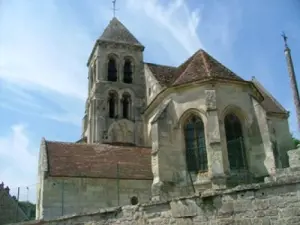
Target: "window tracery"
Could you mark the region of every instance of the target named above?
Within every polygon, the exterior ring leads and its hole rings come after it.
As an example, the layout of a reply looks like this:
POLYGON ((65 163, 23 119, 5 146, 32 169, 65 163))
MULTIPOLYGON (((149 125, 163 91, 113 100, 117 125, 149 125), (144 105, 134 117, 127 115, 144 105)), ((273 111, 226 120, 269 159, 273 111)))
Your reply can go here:
POLYGON ((207 157, 206 146, 205 137, 204 124, 201 118, 195 115, 191 115, 186 122, 184 126, 185 145, 186 147, 186 159, 188 171, 199 172, 199 171, 204 172, 208 170, 207 163, 207 157))
POLYGON ((226 115, 224 120, 227 144, 228 158, 230 166, 230 169, 235 170, 246 169, 246 159, 245 150, 244 139, 242 129, 242 125, 239 119, 234 113, 231 113, 226 115))

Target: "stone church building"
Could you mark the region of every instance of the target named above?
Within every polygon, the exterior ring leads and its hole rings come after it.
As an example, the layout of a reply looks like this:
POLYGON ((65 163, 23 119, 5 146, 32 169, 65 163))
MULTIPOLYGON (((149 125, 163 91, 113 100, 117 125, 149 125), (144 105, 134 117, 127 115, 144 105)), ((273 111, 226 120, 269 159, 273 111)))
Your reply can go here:
POLYGON ((87 63, 88 69, 88 95, 85 106, 85 112, 82 123, 82 138, 75 143, 50 141, 43 139, 41 143, 38 174, 37 203, 37 219, 47 219, 77 212, 91 211, 99 208, 161 200, 202 191, 209 188, 222 189, 242 183, 255 182, 273 173, 276 168, 288 167, 287 151, 293 148, 288 123, 289 114, 271 94, 254 78, 250 81, 246 81, 220 63, 201 48, 178 67, 145 63, 143 56, 144 47, 117 18, 113 18, 102 34, 96 41, 87 63))

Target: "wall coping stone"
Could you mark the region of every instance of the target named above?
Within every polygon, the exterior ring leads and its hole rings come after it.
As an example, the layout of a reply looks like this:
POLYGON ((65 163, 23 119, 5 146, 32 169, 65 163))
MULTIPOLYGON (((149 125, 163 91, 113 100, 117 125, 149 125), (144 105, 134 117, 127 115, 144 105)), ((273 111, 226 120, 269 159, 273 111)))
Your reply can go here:
POLYGON ((91 216, 100 214, 104 215, 111 214, 117 214, 122 211, 122 207, 111 207, 109 208, 102 208, 98 210, 91 212, 83 213, 79 213, 71 214, 59 217, 55 219, 45 220, 37 220, 25 222, 8 224, 9 225, 41 225, 50 222, 58 222, 66 220, 73 219, 84 216, 91 216))

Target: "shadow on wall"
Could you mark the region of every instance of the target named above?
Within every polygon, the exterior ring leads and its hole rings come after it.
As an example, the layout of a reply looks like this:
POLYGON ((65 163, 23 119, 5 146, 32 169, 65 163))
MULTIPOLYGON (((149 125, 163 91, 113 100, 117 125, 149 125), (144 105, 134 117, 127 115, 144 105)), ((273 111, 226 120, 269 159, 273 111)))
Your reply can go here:
MULTIPOLYGON (((263 135, 264 135, 261 131, 260 126, 260 122, 262 127, 264 125, 263 121, 259 121, 265 116, 260 116, 258 119, 258 115, 255 113, 255 109, 253 109, 253 118, 252 122, 249 127, 248 132, 249 142, 249 146, 247 150, 250 157, 249 158, 250 163, 248 164, 252 167, 249 169, 255 173, 258 169, 260 173, 268 175, 268 171, 264 163, 267 159, 267 157, 264 148, 265 148, 263 140, 263 135), (259 168, 256 167, 259 165, 259 168)), ((267 125, 266 122, 265 125, 267 125)))

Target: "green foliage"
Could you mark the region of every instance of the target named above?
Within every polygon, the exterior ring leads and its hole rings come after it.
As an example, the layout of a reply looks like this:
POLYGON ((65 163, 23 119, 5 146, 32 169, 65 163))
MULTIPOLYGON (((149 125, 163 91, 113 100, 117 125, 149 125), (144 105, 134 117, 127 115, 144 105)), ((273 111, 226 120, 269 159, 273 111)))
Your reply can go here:
POLYGON ((36 205, 30 202, 24 201, 25 202, 21 201, 17 204, 19 204, 19 206, 29 218, 29 220, 34 220, 35 218, 36 209, 36 205))
POLYGON ((293 138, 292 136, 294 148, 297 148, 297 145, 300 144, 300 140, 299 140, 293 136, 293 138))

